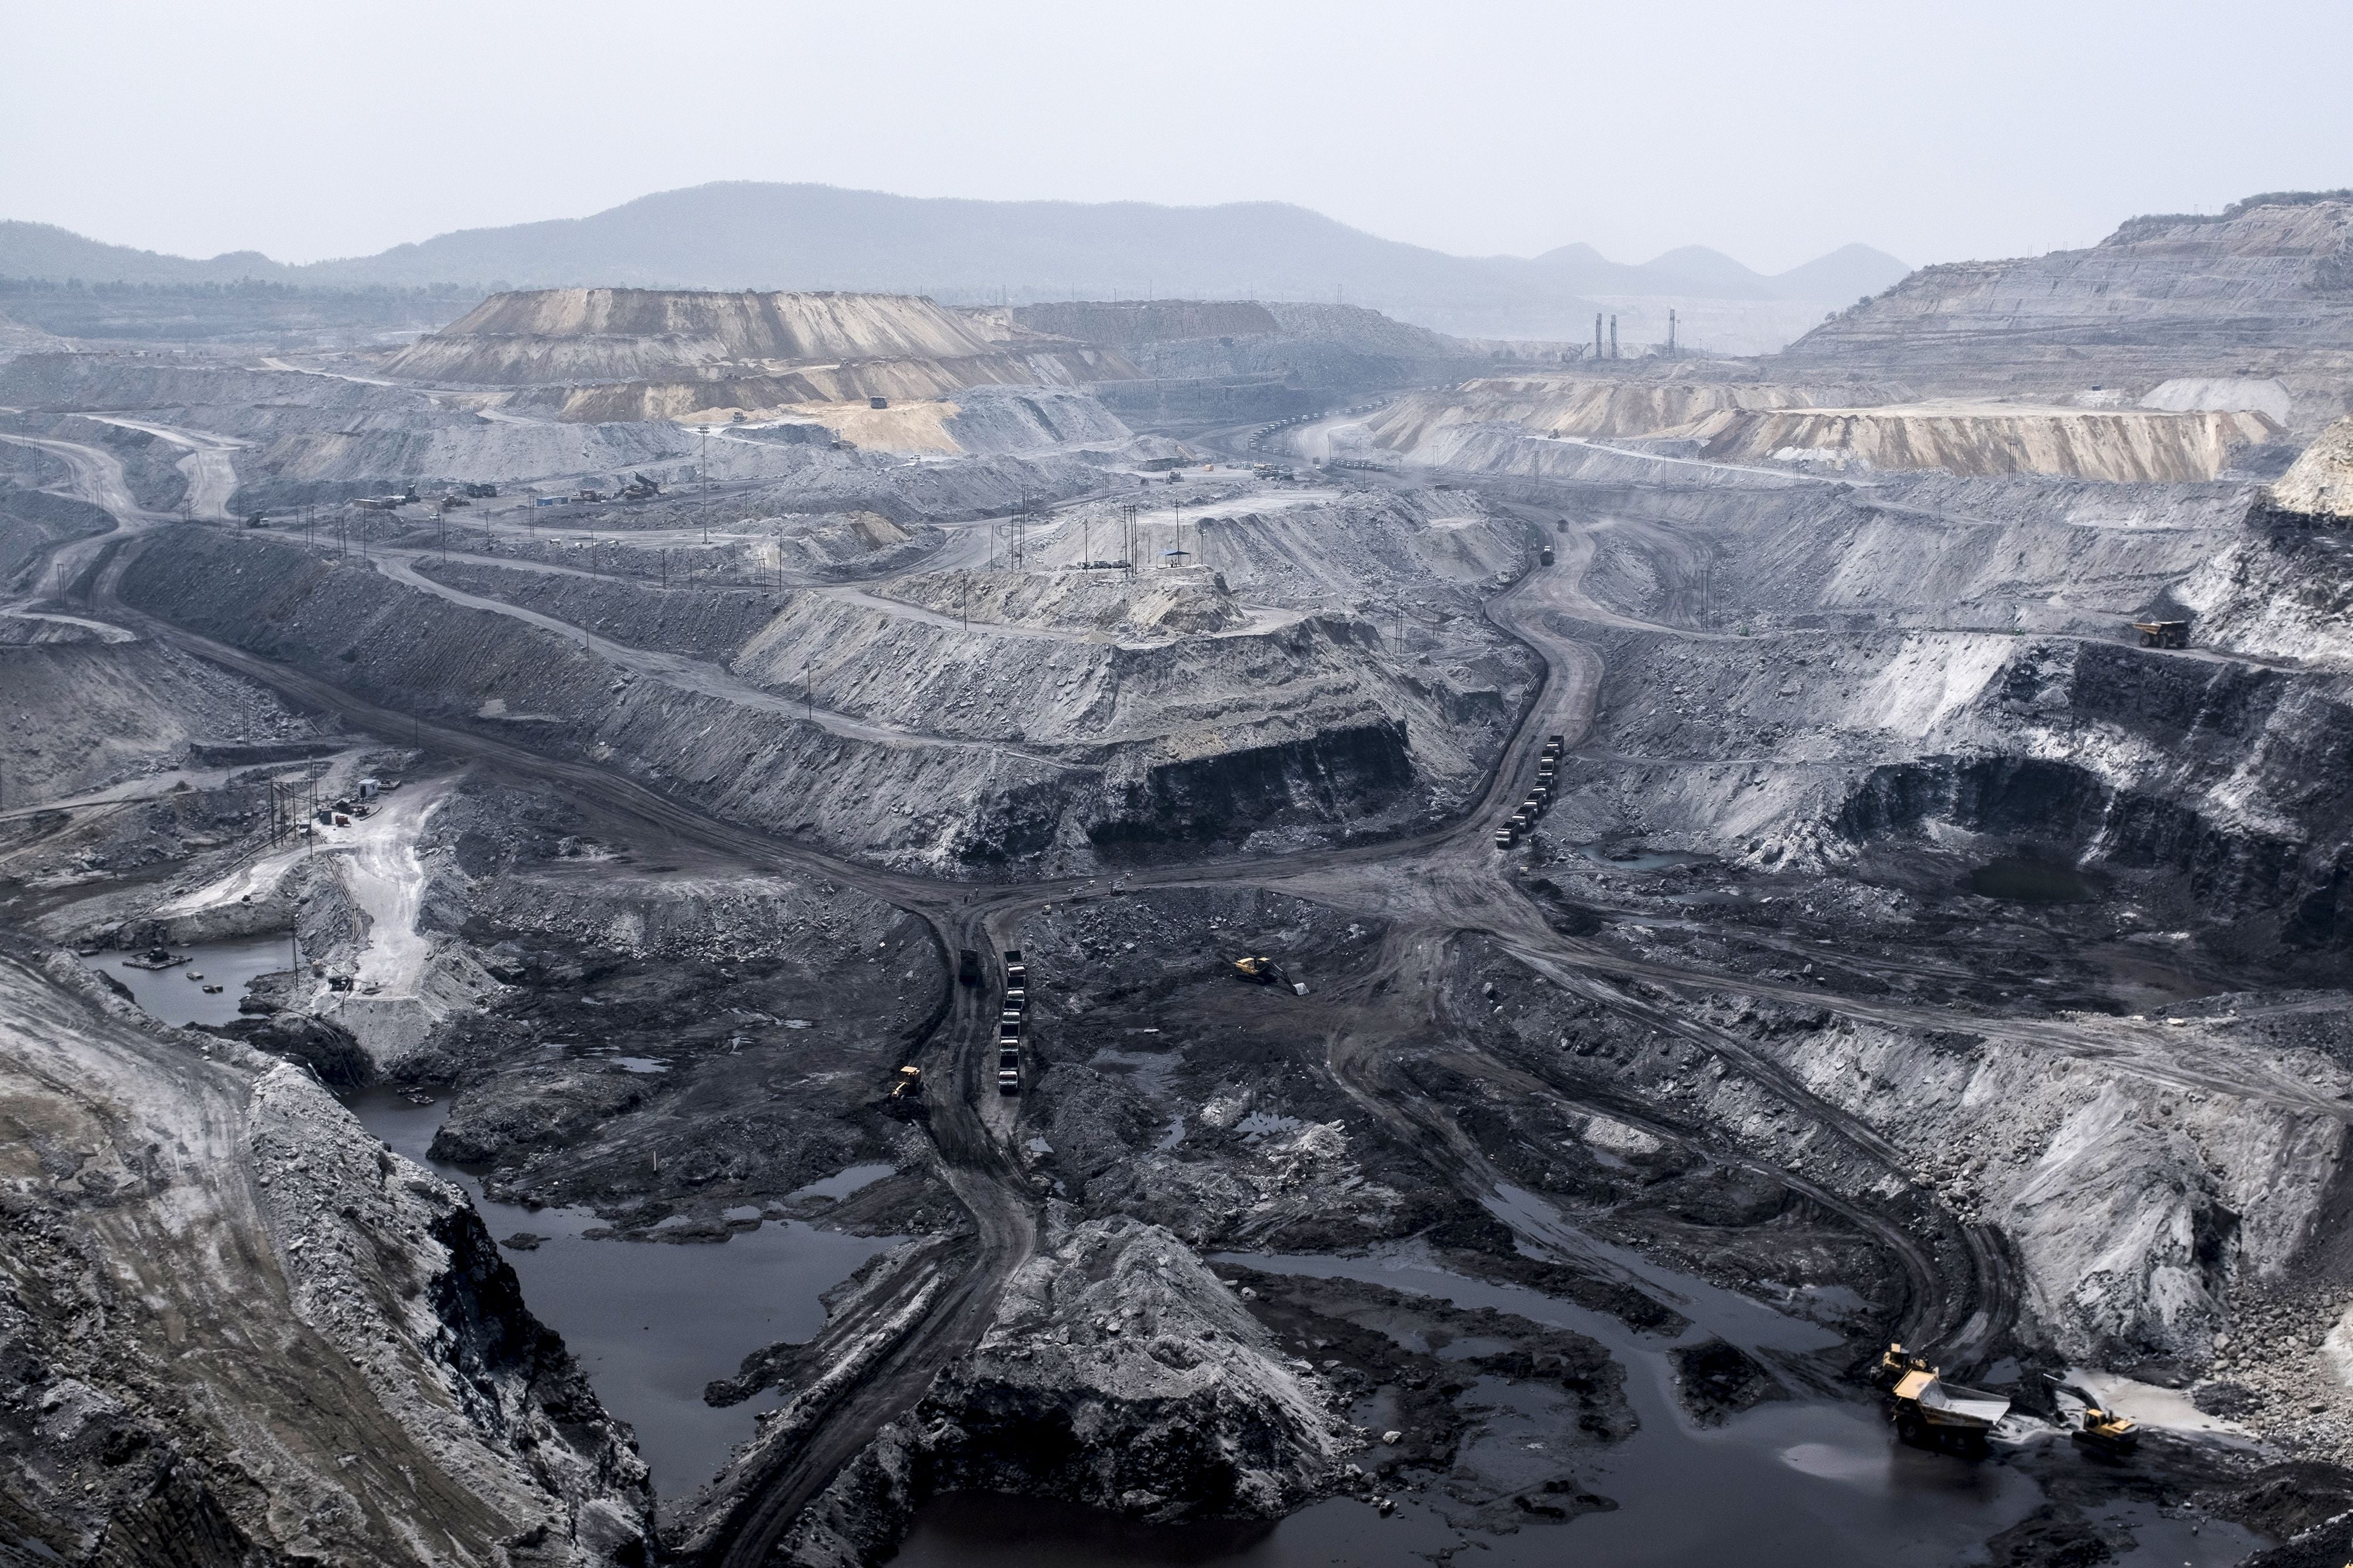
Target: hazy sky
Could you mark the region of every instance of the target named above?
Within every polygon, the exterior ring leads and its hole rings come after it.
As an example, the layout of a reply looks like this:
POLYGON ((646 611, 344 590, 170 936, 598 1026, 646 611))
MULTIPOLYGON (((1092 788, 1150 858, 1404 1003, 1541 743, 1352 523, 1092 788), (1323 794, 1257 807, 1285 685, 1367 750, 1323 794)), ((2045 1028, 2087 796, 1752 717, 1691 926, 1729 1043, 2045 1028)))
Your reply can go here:
POLYGON ((1298 202, 1377 234, 1463 254, 1531 253, 1581 239, 1624 261, 1700 242, 1772 271, 1857 239, 1916 263, 2089 245, 2127 215, 2214 208, 2256 190, 2353 185, 2353 5, 2345 0, 2133 1, 1609 4, 985 3, 658 5, 209 0, 205 5, 0 0, 0 216, 51 222, 110 241, 199 257, 248 247, 289 261, 366 253, 453 228, 584 215, 646 193, 717 179, 807 180, 931 196, 1298 202))

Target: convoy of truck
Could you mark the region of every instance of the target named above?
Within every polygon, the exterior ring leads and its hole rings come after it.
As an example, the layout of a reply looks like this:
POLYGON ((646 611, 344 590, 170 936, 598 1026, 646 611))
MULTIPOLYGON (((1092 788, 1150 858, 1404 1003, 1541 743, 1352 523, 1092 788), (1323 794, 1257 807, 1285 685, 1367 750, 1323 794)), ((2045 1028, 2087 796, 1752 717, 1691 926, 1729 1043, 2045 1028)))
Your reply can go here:
POLYGON ((1509 850, 1523 837, 1529 834, 1553 801, 1560 760, 1565 752, 1565 735, 1556 733, 1547 737, 1537 764, 1535 780, 1527 796, 1508 821, 1494 832, 1494 847, 1509 850))
POLYGON ((1001 1002, 998 1027, 998 1062, 997 1083, 1000 1094, 1017 1095, 1021 1088, 1021 1047, 1025 1037, 1028 1003, 1027 967, 1019 950, 1004 950, 1005 991, 1001 1002))

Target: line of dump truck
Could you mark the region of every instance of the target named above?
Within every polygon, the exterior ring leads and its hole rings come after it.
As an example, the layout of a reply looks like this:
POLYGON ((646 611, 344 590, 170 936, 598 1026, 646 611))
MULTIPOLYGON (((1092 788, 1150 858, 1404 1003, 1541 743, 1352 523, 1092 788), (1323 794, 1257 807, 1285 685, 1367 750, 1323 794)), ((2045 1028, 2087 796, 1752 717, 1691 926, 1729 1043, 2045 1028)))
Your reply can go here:
POLYGON ((1009 949, 1002 952, 1006 985, 1001 999, 998 1031, 998 1058, 997 1085, 1001 1095, 1018 1095, 1021 1087, 1020 1050, 1025 1037, 1028 1003, 1028 971, 1021 951, 1009 949))
POLYGON ((1494 845, 1499 849, 1509 849, 1523 837, 1532 833, 1535 824, 1551 804, 1557 779, 1559 763, 1565 752, 1565 736, 1556 733, 1547 737, 1537 764, 1535 781, 1528 795, 1511 818, 1494 832, 1494 845))

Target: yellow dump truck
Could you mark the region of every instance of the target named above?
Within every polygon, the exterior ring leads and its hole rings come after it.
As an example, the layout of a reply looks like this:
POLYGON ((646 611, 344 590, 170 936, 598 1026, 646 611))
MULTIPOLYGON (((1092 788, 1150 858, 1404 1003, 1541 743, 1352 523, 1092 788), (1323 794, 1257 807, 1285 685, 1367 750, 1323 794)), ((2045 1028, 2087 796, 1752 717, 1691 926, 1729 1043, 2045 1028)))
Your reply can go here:
POLYGON ((1890 1417, 1902 1441, 1914 1446, 1963 1448, 1981 1447, 1991 1431, 2010 1412, 2010 1401, 2004 1396, 1947 1382, 1918 1356, 1906 1356, 1902 1344, 1892 1344, 1880 1360, 1880 1380, 1887 1388, 1890 1417))
POLYGON ((2131 623, 2132 629, 2140 634, 2141 647, 2168 648, 2187 648, 2189 637, 2189 623, 2184 620, 2148 620, 2131 623))

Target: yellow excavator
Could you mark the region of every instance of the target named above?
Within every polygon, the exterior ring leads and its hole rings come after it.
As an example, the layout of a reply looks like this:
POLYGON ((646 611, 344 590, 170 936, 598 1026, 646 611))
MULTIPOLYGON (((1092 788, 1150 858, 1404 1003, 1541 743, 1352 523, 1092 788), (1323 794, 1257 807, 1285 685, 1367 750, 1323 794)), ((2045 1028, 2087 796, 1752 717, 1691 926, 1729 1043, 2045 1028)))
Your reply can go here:
MULTIPOLYGON (((2102 1405, 2087 1391, 2051 1374, 2045 1374, 2055 1394, 2075 1401, 2081 1409, 2072 1416, 2075 1424, 2069 1433, 2076 1441, 2090 1447, 2118 1454, 2131 1452, 2137 1445, 2140 1434, 2137 1422, 2102 1405)), ((2061 1404, 2062 1426, 2065 1425, 2072 1414, 2061 1404)))
POLYGON ((1293 980, 1277 962, 1266 956, 1249 956, 1234 961, 1234 968, 1241 978, 1253 984, 1272 984, 1294 994, 1306 995, 1306 987, 1293 980))
POLYGON ((909 1104, 921 1099, 923 1089, 923 1074, 920 1067, 905 1066, 899 1069, 888 1096, 890 1101, 909 1104))

